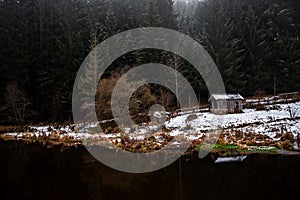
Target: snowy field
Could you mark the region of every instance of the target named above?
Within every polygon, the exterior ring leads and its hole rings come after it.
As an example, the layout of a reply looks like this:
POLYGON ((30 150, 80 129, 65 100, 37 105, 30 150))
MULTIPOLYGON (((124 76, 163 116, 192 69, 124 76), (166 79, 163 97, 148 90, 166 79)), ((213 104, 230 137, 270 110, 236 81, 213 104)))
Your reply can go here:
POLYGON ((300 126, 300 102, 295 103, 270 105, 265 107, 265 110, 257 111, 254 109, 244 109, 243 113, 223 115, 218 115, 208 112, 190 112, 182 112, 177 116, 165 122, 160 126, 151 124, 139 126, 132 128, 124 128, 118 133, 111 133, 107 134, 95 132, 98 123, 92 123, 87 126, 78 125, 59 127, 50 126, 36 127, 31 127, 31 131, 16 133, 9 133, 1 135, 2 139, 9 140, 15 139, 20 140, 31 141, 36 140, 41 141, 45 144, 50 143, 53 145, 64 143, 70 146, 81 144, 90 141, 91 143, 104 144, 110 143, 119 146, 133 144, 138 147, 145 145, 152 145, 156 149, 170 143, 174 145, 179 145, 181 140, 187 140, 191 143, 201 144, 207 140, 212 130, 217 137, 214 142, 221 142, 227 144, 232 144, 253 146, 258 145, 263 141, 266 146, 272 145, 281 148, 285 148, 291 150, 298 150, 297 140, 299 142, 300 126), (160 127, 164 127, 163 131, 160 127))
POLYGON ((172 119, 166 123, 166 128, 173 130, 182 130, 189 125, 198 132, 205 131, 218 128, 221 129, 240 128, 240 130, 251 131, 255 133, 265 134, 270 135, 274 135, 274 133, 278 133, 278 131, 274 132, 274 128, 281 129, 283 125, 287 131, 292 132, 296 137, 300 130, 300 119, 296 119, 300 117, 300 101, 295 103, 285 104, 271 105, 266 107, 267 110, 261 111, 257 111, 254 109, 246 109, 242 111, 245 113, 234 114, 220 115, 216 115, 212 113, 194 113, 197 117, 196 119, 189 121, 188 118, 191 114, 185 114, 172 119), (294 116, 295 120, 291 120, 289 109, 295 112, 294 116))

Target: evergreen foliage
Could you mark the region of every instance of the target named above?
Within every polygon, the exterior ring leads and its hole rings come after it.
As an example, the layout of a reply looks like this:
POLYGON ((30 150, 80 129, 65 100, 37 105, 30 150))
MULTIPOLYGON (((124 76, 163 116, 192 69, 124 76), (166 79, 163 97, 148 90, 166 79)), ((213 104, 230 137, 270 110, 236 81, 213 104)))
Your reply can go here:
MULTIPOLYGON (((245 96, 249 96, 259 93, 276 94, 285 92, 300 91, 300 6, 299 1, 289 0, 206 0, 202 1, 194 0, 185 1, 161 0, 0 0, 0 72, 2 76, 0 80, 0 102, 1 108, 0 123, 22 124, 30 122, 72 120, 71 101, 73 86, 77 71, 87 55, 97 44, 117 33, 127 30, 140 27, 161 27, 173 29, 184 33, 201 43, 211 56, 217 65, 222 75, 227 91, 232 92, 238 92, 245 96), (13 110, 16 104, 20 111, 13 110)), ((190 64, 180 57, 170 53, 152 49, 142 49, 125 55, 115 61, 109 69, 102 81, 106 87, 111 87, 116 81, 112 74, 123 72, 138 65, 150 62, 166 64, 182 73, 190 82, 199 98, 207 99, 208 91, 201 77, 190 64)), ((152 89, 148 86, 143 89, 150 98, 149 102, 142 102, 149 107, 149 103, 170 102, 174 107, 174 95, 165 88, 157 86, 152 89)), ((138 111, 142 106, 137 99, 133 104, 138 111)), ((89 71, 93 74, 93 62, 91 59, 89 71)), ((102 107, 101 113, 111 113, 102 107)), ((108 97, 97 93, 103 100, 108 97)), ((87 84, 89 80, 81 80, 87 84)))

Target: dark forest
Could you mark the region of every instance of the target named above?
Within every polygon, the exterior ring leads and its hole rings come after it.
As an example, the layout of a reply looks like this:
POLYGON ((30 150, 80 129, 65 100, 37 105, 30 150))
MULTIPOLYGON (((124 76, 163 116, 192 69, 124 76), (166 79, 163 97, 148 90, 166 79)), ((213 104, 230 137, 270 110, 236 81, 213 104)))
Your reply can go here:
MULTIPOLYGON (((199 1, 147 0, 0 0, 0 71, 1 75, 0 84, 0 124, 24 124, 42 122, 72 121, 72 90, 77 71, 87 55, 97 44, 118 33, 131 29, 141 27, 162 27, 172 29, 186 34, 203 45, 215 62, 221 72, 227 92, 237 92, 245 96, 256 96, 264 94, 276 95, 280 93, 300 91, 300 2, 296 0, 209 0, 199 1)), ((190 82, 199 98, 206 101, 208 97, 208 91, 201 77, 195 73, 190 65, 182 59, 168 53, 151 50, 143 50, 130 53, 115 61, 100 81, 105 87, 99 89, 98 94, 99 100, 105 103, 114 84, 124 71, 135 66, 148 62, 164 63, 177 68, 190 82)), ((155 93, 150 87, 146 86, 139 91, 143 94, 145 109, 162 100, 171 108, 176 106, 176 101, 171 93, 162 88, 160 93, 155 93)), ((98 113, 106 118, 110 116, 106 108, 102 106, 98 108, 98 113)))

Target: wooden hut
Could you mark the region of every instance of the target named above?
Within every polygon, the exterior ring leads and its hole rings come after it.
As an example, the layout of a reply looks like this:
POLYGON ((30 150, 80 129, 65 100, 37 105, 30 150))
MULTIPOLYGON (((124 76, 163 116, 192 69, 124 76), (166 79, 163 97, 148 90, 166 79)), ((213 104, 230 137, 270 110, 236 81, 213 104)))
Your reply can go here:
POLYGON ((212 113, 219 114, 229 114, 238 113, 242 112, 243 106, 242 104, 244 99, 240 94, 212 94, 210 98, 209 97, 210 106, 210 110, 212 113))

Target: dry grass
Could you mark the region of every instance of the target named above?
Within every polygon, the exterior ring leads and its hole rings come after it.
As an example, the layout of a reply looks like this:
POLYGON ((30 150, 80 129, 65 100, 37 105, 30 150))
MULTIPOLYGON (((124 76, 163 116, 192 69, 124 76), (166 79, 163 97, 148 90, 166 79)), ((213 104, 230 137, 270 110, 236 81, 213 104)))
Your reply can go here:
POLYGON ((23 132, 27 130, 29 128, 26 126, 0 126, 0 134, 6 133, 19 132, 23 132))

